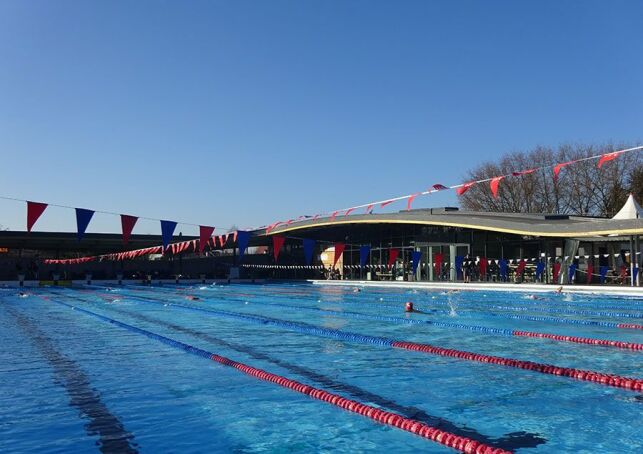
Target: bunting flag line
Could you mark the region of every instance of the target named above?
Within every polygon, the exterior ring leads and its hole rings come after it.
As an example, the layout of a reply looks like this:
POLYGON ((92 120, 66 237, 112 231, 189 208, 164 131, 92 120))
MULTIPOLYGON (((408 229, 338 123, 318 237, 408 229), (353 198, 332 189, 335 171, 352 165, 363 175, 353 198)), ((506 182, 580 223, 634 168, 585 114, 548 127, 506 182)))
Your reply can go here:
POLYGON ((345 249, 345 244, 341 242, 337 242, 339 243, 335 243, 334 250, 334 257, 333 268, 335 268, 338 261, 343 254, 343 253, 345 249))
POLYGON ((80 208, 76 208, 77 234, 78 241, 81 241, 90 222, 95 211, 80 208))
POLYGON ((312 264, 315 245, 316 244, 315 240, 309 239, 303 239, 303 246, 306 263, 307 265, 311 265, 312 264))
POLYGON ((45 210, 49 204, 36 202, 27 201, 27 231, 30 233, 35 223, 45 210))
POLYGON ((172 239, 174 231, 177 225, 177 222, 165 220, 160 220, 161 226, 163 249, 164 252, 168 247, 168 246, 172 239))
POLYGON ((360 265, 362 268, 365 267, 367 261, 369 256, 371 247, 367 245, 360 247, 360 265))
POLYGON ((202 256, 206 245, 209 241, 216 227, 208 226, 199 226, 199 254, 202 256))
POLYGON ((277 235, 273 235, 272 237, 273 243, 273 254, 275 262, 278 262, 278 260, 280 253, 281 249, 283 246, 285 242, 285 237, 277 235))
POLYGON ((135 225, 138 219, 139 218, 134 216, 122 214, 121 215, 122 237, 124 245, 127 245, 132 232, 135 225))
MULTIPOLYGON (((371 213, 374 207, 378 205, 382 208, 397 201, 407 200, 407 209, 410 209, 412 203, 417 197, 453 188, 460 197, 474 185, 479 183, 488 182, 497 188, 491 190, 497 195, 500 181, 504 178, 513 176, 514 177, 530 174, 536 171, 553 168, 554 182, 558 179, 561 170, 571 164, 591 160, 597 160, 597 167, 601 168, 604 164, 613 160, 627 152, 639 151, 643 150, 643 145, 634 147, 582 158, 566 162, 518 171, 514 171, 506 175, 466 182, 450 186, 437 183, 427 190, 422 192, 414 193, 381 201, 346 208, 332 212, 331 218, 334 220, 337 215, 343 212, 346 216, 361 208, 365 208, 367 215, 371 213)), ((74 207, 49 203, 41 203, 0 195, 0 199, 27 202, 27 231, 30 232, 37 220, 48 206, 53 206, 70 209, 74 207)), ((261 227, 268 234, 278 226, 286 223, 279 221, 269 225, 261 227)), ((288 224, 310 219, 310 216, 300 216, 295 219, 288 220, 288 224)), ((120 216, 120 214, 106 211, 99 211, 102 213, 120 216)), ((323 215, 318 214, 311 218, 315 220, 323 215)), ((186 225, 198 226, 199 225, 181 222, 186 225)), ((138 217, 140 219, 154 219, 138 217)))

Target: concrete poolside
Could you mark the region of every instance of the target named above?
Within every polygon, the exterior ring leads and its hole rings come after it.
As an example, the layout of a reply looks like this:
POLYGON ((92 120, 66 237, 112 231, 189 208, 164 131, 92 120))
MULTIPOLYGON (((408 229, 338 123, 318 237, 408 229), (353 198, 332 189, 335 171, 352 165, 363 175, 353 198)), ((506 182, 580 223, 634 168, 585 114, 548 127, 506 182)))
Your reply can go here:
MULTIPOLYGON (((552 284, 515 283, 485 282, 460 283, 452 282, 420 282, 394 281, 336 280, 308 280, 314 285, 324 285, 370 287, 435 290, 465 290, 536 293, 553 293, 559 286, 552 284)), ((568 293, 609 295, 639 297, 643 299, 643 287, 639 287, 604 285, 563 285, 563 292, 568 293)))

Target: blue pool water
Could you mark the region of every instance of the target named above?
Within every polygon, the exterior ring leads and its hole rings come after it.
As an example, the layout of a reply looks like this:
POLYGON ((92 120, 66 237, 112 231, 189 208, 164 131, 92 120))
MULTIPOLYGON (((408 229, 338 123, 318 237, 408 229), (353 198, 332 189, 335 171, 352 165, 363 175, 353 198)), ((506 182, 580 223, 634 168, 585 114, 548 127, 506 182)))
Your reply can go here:
POLYGON ((256 367, 495 446, 520 453, 599 452, 643 452, 643 401, 641 393, 518 369, 312 335, 273 324, 249 322, 239 315, 258 316, 348 332, 639 378, 643 378, 643 352, 485 333, 459 327, 404 323, 404 319, 493 328, 521 330, 643 343, 643 331, 596 325, 568 324, 565 320, 642 324, 643 301, 626 297, 551 295, 532 301, 517 293, 475 292, 448 293, 367 287, 357 294, 352 287, 294 284, 243 285, 203 286, 45 288, 32 290, 27 298, 20 298, 14 288, 0 290, 0 452, 276 452, 454 452, 438 444, 195 356, 59 303, 65 303, 256 367), (403 314, 404 302, 410 300, 425 314, 403 314), (511 318, 517 315, 537 318, 541 321, 511 318), (222 317, 223 310, 237 315, 222 317))

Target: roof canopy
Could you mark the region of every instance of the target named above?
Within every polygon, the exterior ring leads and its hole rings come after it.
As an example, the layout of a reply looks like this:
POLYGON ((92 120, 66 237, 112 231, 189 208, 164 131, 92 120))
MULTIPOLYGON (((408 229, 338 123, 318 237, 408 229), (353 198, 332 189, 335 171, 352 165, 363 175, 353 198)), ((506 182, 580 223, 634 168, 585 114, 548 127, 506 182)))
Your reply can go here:
POLYGON ((619 212, 611 219, 621 220, 630 219, 643 219, 643 210, 634 198, 632 194, 630 194, 626 202, 619 212))

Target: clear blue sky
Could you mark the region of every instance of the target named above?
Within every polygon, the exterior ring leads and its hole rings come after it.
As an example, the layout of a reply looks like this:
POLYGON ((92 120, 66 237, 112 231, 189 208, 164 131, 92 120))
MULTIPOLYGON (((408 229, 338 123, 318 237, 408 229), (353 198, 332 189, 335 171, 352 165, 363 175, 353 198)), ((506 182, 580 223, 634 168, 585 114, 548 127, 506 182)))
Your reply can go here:
MULTIPOLYGON (((422 190, 434 183, 458 184, 470 166, 510 151, 569 142, 642 142, 643 138, 643 2, 637 1, 259 1, 50 1, 0 0, 0 194, 80 207, 220 226, 252 226, 422 190)), ((74 211, 50 208, 36 225, 36 230, 75 230, 74 211)), ((0 225, 25 230, 25 206, 0 200, 0 225)), ((96 214, 87 231, 120 231, 119 218, 96 214)), ((453 193, 417 199, 416 207, 458 203, 453 193)), ((141 223, 134 233, 158 233, 157 223, 141 223)), ((192 227, 178 226, 184 234, 196 233, 192 227)))

